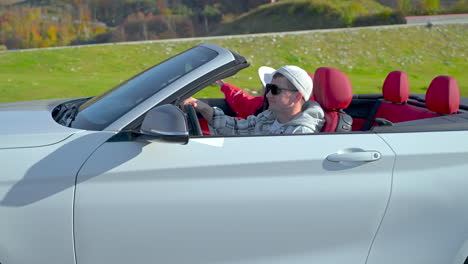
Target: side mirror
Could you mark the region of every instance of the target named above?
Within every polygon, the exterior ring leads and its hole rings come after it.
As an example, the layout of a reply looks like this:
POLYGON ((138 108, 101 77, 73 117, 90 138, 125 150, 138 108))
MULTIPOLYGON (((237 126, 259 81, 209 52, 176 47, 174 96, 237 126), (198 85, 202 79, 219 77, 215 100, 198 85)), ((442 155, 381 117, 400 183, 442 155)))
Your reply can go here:
POLYGON ((166 104, 154 108, 147 112, 141 126, 140 133, 142 134, 142 138, 149 141, 158 141, 187 144, 189 139, 189 134, 185 115, 183 111, 174 105, 166 104))

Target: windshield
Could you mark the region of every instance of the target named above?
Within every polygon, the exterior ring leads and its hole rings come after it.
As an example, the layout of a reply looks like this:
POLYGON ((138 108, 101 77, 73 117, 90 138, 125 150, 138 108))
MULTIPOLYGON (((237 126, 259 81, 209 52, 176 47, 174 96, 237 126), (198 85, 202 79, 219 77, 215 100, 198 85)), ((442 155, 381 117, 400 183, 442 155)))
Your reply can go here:
POLYGON ((218 54, 217 52, 205 47, 198 46, 169 59, 143 72, 99 96, 95 97, 82 105, 71 126, 77 128, 81 128, 89 130, 102 130, 123 115, 148 98, 175 81, 198 67, 215 58, 218 54))

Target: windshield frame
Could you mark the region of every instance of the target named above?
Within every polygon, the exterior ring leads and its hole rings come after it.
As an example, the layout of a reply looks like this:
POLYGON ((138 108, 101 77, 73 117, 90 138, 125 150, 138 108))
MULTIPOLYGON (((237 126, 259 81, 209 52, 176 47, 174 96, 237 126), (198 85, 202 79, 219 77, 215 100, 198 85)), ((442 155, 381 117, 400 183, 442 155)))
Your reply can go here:
POLYGON ((180 53, 155 65, 134 76, 126 81, 99 95, 81 105, 74 121, 70 125, 70 127, 98 131, 103 130, 110 125, 143 102, 147 100, 185 76, 190 75, 190 73, 207 64, 214 59, 219 56, 218 52, 201 44, 180 53))
MULTIPOLYGON (((199 90, 202 83, 205 86, 211 84, 209 83, 214 78, 222 76, 223 78, 232 75, 241 68, 245 68, 249 65, 245 59, 241 56, 224 48, 211 44, 203 43, 194 47, 202 46, 217 52, 217 56, 189 72, 155 93, 132 108, 106 127, 101 129, 94 129, 87 127, 75 127, 72 123, 72 127, 89 130, 118 132, 126 128, 129 124, 133 124, 142 118, 147 111, 160 104, 165 103, 170 99, 172 103, 182 96, 192 94, 190 91, 199 90)), ((139 76, 141 73, 135 75, 139 76)))

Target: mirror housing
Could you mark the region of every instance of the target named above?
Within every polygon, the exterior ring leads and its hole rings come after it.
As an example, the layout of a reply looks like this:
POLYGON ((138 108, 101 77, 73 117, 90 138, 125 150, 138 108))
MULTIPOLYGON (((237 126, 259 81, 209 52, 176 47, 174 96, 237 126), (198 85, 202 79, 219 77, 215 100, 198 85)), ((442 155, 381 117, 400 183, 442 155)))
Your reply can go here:
POLYGON ((187 144, 189 139, 189 135, 186 118, 184 112, 176 106, 170 104, 166 104, 154 108, 147 112, 140 128, 141 138, 148 141, 159 141, 183 144, 187 144))

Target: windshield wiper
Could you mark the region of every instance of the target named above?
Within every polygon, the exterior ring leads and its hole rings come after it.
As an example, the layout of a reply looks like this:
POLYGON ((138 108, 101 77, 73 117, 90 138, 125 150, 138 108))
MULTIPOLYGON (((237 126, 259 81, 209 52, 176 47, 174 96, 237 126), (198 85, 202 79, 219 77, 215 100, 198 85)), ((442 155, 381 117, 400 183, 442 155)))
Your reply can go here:
POLYGON ((74 121, 79 111, 81 105, 93 97, 88 97, 86 98, 82 98, 66 102, 58 106, 54 109, 52 114, 55 121, 61 125, 70 127, 72 122, 74 121))
POLYGON ((57 114, 55 115, 54 119, 60 124, 65 126, 70 127, 72 122, 74 121, 79 109, 78 106, 74 105, 70 106, 62 105, 59 109, 57 114))
POLYGON ((76 105, 73 105, 72 107, 66 110, 66 112, 65 112, 62 120, 64 120, 64 125, 68 127, 71 127, 72 122, 74 121, 79 109, 76 105))

